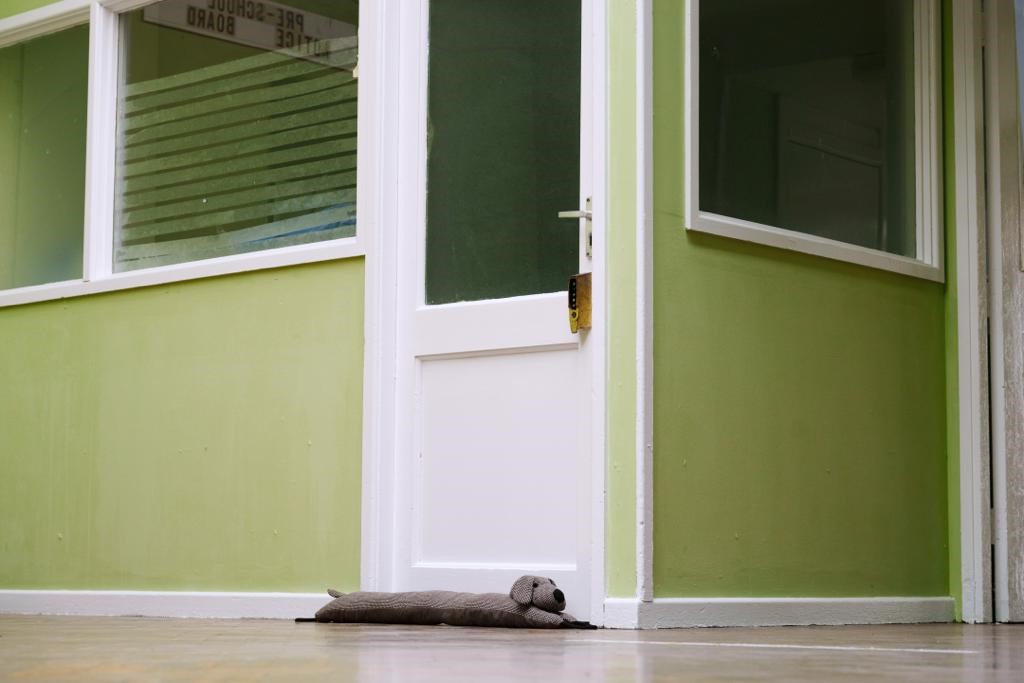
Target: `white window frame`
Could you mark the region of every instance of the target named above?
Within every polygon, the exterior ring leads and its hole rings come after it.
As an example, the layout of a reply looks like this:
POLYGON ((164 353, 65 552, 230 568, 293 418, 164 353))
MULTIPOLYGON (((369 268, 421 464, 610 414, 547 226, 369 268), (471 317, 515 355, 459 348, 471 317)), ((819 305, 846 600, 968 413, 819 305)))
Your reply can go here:
MULTIPOLYGON (((381 139, 376 110, 382 87, 376 76, 378 53, 372 41, 360 46, 360 93, 358 102, 357 229, 353 237, 271 249, 117 273, 113 272, 115 172, 119 43, 119 15, 159 1, 155 0, 62 0, 0 20, 0 49, 79 25, 89 24, 85 205, 83 229, 83 275, 80 279, 0 290, 0 308, 31 303, 216 276, 366 255, 367 227, 374 225, 377 154, 381 139)), ((360 3, 360 35, 374 36, 371 28, 378 22, 376 3, 360 3)))
POLYGON ((914 0, 915 175, 916 257, 909 257, 700 210, 699 203, 699 0, 687 0, 686 26, 685 89, 687 112, 685 127, 685 207, 686 229, 728 237, 876 268, 939 282, 944 280, 942 213, 940 99, 940 61, 939 0, 914 0))

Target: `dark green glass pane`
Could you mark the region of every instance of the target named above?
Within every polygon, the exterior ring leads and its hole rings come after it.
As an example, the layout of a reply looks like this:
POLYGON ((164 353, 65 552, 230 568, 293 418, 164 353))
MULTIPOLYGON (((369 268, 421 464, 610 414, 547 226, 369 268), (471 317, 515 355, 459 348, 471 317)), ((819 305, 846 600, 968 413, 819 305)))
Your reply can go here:
POLYGON ((435 0, 431 2, 430 27, 426 278, 426 303, 434 304, 504 297, 565 290, 568 276, 578 270, 578 222, 557 218, 558 211, 579 208, 580 6, 579 0, 435 0))

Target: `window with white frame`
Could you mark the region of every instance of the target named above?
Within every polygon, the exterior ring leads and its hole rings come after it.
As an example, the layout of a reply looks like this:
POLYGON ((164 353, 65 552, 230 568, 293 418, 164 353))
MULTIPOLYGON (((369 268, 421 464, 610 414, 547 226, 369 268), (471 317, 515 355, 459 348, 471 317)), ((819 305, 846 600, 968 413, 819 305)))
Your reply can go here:
POLYGON ((688 123, 687 216, 689 228, 938 280, 942 279, 939 198, 937 9, 935 0, 690 0, 687 88, 691 105, 688 123))
POLYGON ((0 21, 0 305, 362 254, 356 232, 359 1, 355 0, 66 0, 0 21))
POLYGON ((164 0, 121 16, 122 56, 118 123, 115 270, 126 270, 350 236, 355 234, 356 81, 354 77, 358 3, 291 0, 286 4, 237 0, 164 0))

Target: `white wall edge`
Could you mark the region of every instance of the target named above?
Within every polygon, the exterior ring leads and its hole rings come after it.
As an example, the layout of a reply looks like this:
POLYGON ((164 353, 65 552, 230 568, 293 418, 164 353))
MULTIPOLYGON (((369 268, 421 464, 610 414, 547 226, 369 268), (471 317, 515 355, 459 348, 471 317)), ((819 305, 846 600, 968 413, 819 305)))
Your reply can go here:
POLYGON ((707 233, 806 254, 878 269, 938 282, 945 282, 944 269, 938 260, 934 263, 927 263, 920 259, 902 256, 803 233, 702 211, 693 211, 688 216, 687 230, 707 233))
POLYGON ((89 17, 92 0, 62 0, 31 10, 0 19, 0 48, 4 47, 86 23, 89 17))
POLYGON ((113 274, 115 197, 117 193, 116 178, 117 121, 118 117, 117 95, 119 78, 120 32, 119 16, 94 3, 90 11, 89 29, 86 149, 86 168, 84 192, 84 217, 82 275, 82 281, 100 280, 113 274))
POLYGON ((652 32, 653 12, 651 0, 640 0, 637 4, 636 124, 637 166, 636 191, 637 215, 636 294, 636 490, 636 595, 647 602, 653 598, 653 533, 654 513, 653 509, 654 369, 654 333, 653 310, 654 283, 653 262, 653 42, 652 32))
POLYGON ((336 240, 226 256, 146 269, 127 271, 88 281, 77 280, 45 284, 0 291, 0 308, 130 289, 240 273, 363 256, 364 249, 359 236, 336 240))
MULTIPOLYGON (((936 623, 953 621, 955 605, 950 597, 876 597, 872 598, 662 598, 648 603, 632 598, 609 598, 604 601, 604 625, 608 628, 677 628, 684 627, 936 623)), ((326 594, 302 593, 116 591, 0 590, 0 613, 93 616, 135 616, 191 618, 264 618, 287 619, 311 616, 331 599, 326 594)))
POLYGON ((372 224, 365 232, 364 362, 360 587, 364 590, 379 590, 385 581, 383 573, 390 570, 388 559, 382 555, 385 530, 389 526, 390 494, 386 487, 387 466, 392 453, 395 395, 396 334, 394 324, 384 313, 396 308, 396 288, 393 276, 397 271, 393 246, 394 239, 386 234, 393 223, 394 197, 389 191, 388 177, 395 177, 394 145, 387 144, 382 131, 394 128, 393 118, 398 110, 392 96, 385 92, 383 84, 396 79, 397 51, 388 43, 389 29, 395 21, 393 5, 390 0, 362 6, 360 10, 361 44, 360 66, 366 93, 359 99, 359 120, 370 121, 371 129, 363 134, 367 149, 362 156, 359 205, 370 207, 372 224))
POLYGON ((609 598, 605 602, 605 628, 635 629, 705 627, 882 624, 913 623, 945 623, 954 621, 954 600, 950 597, 866 597, 862 598, 663 598, 645 602, 634 599, 609 598))
POLYGON ((987 301, 979 297, 979 315, 988 315, 989 424, 990 528, 993 611, 993 621, 1009 621, 1009 598, 1007 538, 1007 456, 1006 407, 1007 391, 1004 316, 1004 222, 1012 229, 1016 222, 1007 211, 1019 200, 1018 177, 1007 178, 1009 166, 1018 164, 1016 150, 1004 149, 1010 139, 1017 140, 1016 125, 1011 121, 1004 125, 1006 109, 1016 110, 1016 93, 1010 93, 1003 78, 1004 63, 1013 63, 1014 39, 1013 2, 993 2, 984 10, 982 34, 986 60, 982 75, 985 101, 982 108, 985 130, 984 146, 986 209, 985 255, 988 276, 987 301))
MULTIPOLYGON (((608 18, 609 0, 600 0, 593 4, 591 58, 595 66, 591 72, 594 109, 591 131, 592 147, 592 163, 591 193, 593 204, 592 238, 593 248, 591 269, 596 282, 593 293, 593 323, 601 333, 590 340, 591 348, 591 487, 593 498, 591 502, 589 611, 592 617, 601 615, 606 582, 607 424, 607 343, 609 331, 607 272, 608 199, 609 193, 607 160, 611 134, 608 123, 610 106, 609 79, 609 31, 608 18)), ((582 237, 580 249, 586 249, 582 237)))
POLYGON ((97 0, 100 5, 109 10, 114 12, 121 13, 137 9, 149 4, 157 2, 159 0, 97 0))
POLYGON ((964 621, 970 623, 992 621, 991 578, 989 468, 988 328, 983 311, 987 311, 986 216, 984 181, 984 108, 981 71, 980 8, 978 2, 953 2, 953 84, 956 170, 955 174, 956 286, 957 307, 959 456, 961 612, 964 621))
POLYGON ((639 612, 642 601, 635 598, 606 598, 604 602, 604 616, 602 626, 609 629, 639 629, 639 612))
POLYGON ((0 590, 0 614, 173 617, 180 618, 248 618, 293 619, 297 617, 310 617, 331 599, 327 594, 297 593, 135 591, 0 590))

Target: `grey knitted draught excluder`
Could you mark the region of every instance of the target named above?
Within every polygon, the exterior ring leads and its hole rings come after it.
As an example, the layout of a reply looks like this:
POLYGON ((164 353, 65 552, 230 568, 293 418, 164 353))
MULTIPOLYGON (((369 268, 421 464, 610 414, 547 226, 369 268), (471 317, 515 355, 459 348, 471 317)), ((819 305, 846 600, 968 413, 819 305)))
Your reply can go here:
POLYGON ((509 594, 489 593, 480 594, 443 591, 403 592, 399 593, 361 592, 343 594, 332 589, 327 592, 335 599, 316 612, 315 621, 324 622, 413 624, 418 625, 488 626, 522 628, 595 628, 588 623, 578 621, 571 615, 561 612, 565 607, 565 596, 550 578, 524 575, 515 581, 509 594))

